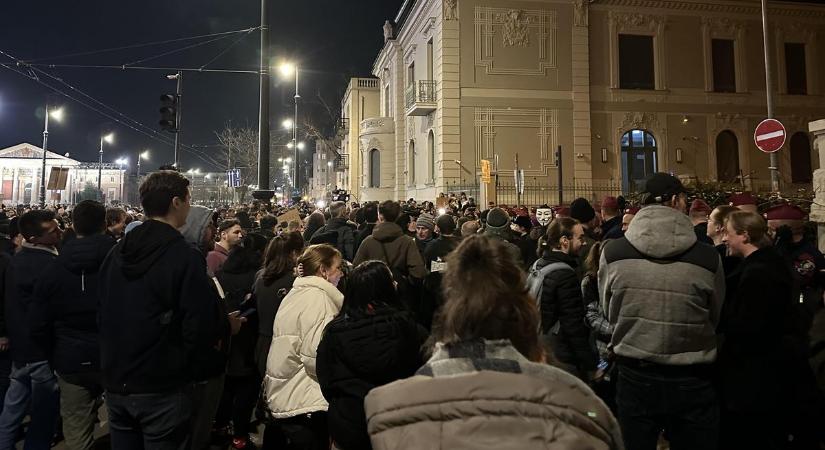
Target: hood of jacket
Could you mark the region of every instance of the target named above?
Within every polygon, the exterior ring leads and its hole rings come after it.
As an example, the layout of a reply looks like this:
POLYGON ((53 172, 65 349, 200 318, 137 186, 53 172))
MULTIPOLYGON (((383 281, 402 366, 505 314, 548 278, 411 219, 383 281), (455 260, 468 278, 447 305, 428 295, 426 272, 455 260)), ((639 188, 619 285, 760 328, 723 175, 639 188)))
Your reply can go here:
POLYGON ((384 242, 392 241, 399 237, 403 236, 404 234, 400 226, 395 223, 391 222, 384 222, 376 225, 374 229, 372 234, 373 238, 379 241, 384 242))
POLYGON ((168 224, 154 220, 148 220, 128 234, 122 239, 119 251, 123 262, 122 269, 125 276, 129 279, 136 279, 145 274, 164 254, 170 246, 177 241, 183 241, 183 236, 175 228, 168 224))
POLYGON ((543 252, 542 257, 548 264, 552 263, 561 262, 566 264, 575 269, 578 265, 578 261, 577 257, 572 256, 568 254, 558 251, 546 250, 548 251, 543 252))
POLYGON ((199 249, 201 248, 204 232, 207 226, 211 221, 213 213, 211 209, 198 205, 192 205, 188 214, 185 225, 179 229, 182 236, 187 243, 199 249))
POLYGON ((630 244, 639 251, 648 256, 655 258, 669 258, 680 254, 691 248, 697 240, 691 220, 683 213, 667 206, 651 205, 640 210, 631 223, 625 235, 630 244))
POLYGON ((112 237, 106 234, 100 234, 79 238, 74 238, 64 244, 61 248, 58 260, 67 270, 76 275, 86 272, 96 272, 102 264, 107 255, 116 242, 112 237))

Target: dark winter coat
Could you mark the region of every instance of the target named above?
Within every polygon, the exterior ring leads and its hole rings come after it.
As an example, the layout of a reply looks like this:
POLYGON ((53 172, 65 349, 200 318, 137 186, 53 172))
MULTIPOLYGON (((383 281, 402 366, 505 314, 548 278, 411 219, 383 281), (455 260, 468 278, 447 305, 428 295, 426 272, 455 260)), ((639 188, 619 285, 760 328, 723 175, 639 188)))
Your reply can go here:
MULTIPOLYGON (((257 269, 247 270, 239 265, 231 254, 222 270, 217 276, 219 282, 225 293, 226 310, 230 312, 237 311, 243 313, 247 310, 255 307, 255 301, 245 301, 251 297, 257 269)), ((255 353, 258 331, 258 316, 257 312, 247 316, 247 322, 242 325, 238 333, 231 338, 228 357, 227 376, 245 376, 257 373, 255 353)))
POLYGON ((342 254, 345 260, 352 261, 357 250, 355 246, 356 236, 356 226, 344 218, 339 217, 331 219, 323 226, 314 232, 309 242, 311 244, 329 243, 338 249, 342 254))
POLYGON ((405 235, 399 225, 389 222, 377 224, 372 234, 364 240, 357 252, 353 262, 356 266, 362 262, 370 260, 379 260, 383 261, 392 267, 408 273, 410 276, 420 279, 426 275, 426 270, 421 256, 413 239, 405 235))
POLYGON ((224 361, 217 347, 228 325, 214 283, 208 276, 203 254, 186 243, 182 235, 170 225, 154 220, 148 220, 125 236, 111 251, 101 267, 100 303, 101 367, 104 387, 109 391, 126 394, 137 393, 158 393, 176 390, 215 371, 224 361))
POLYGON ((694 225, 694 231, 697 238, 697 242, 701 242, 705 243, 709 245, 714 245, 712 240, 707 234, 708 222, 704 222, 694 225))
POLYGON ((358 230, 355 245, 356 253, 358 248, 360 248, 361 243, 369 236, 372 234, 376 225, 375 223, 364 223, 358 230))
POLYGON ((266 362, 273 335, 274 322, 276 314, 283 299, 292 288, 295 277, 290 271, 268 285, 259 272, 256 278, 253 288, 253 293, 256 302, 258 321, 258 335, 255 353, 256 362, 260 376, 265 375, 266 362))
POLYGON ((585 324, 585 308, 579 281, 576 274, 577 262, 576 258, 561 252, 551 251, 546 251, 537 262, 536 266, 539 270, 549 264, 559 262, 569 265, 573 270, 567 270, 559 269, 551 271, 544 279, 540 301, 541 321, 541 329, 543 334, 549 334, 558 321, 560 326, 557 334, 554 338, 555 346, 553 350, 556 356, 561 362, 574 365, 581 371, 595 370, 596 358, 589 345, 589 331, 585 324))
POLYGON ((535 240, 530 238, 530 234, 524 234, 514 240, 514 244, 518 247, 521 253, 522 261, 525 268, 530 268, 537 259, 538 257, 537 252, 538 242, 535 240))
POLYGON ((0 251, 0 337, 8 337, 8 332, 6 324, 5 306, 6 302, 6 274, 12 258, 9 254, 0 251))
MULTIPOLYGON (((621 231, 622 223, 623 216, 620 214, 604 222, 601 226, 601 233, 602 239, 606 239, 609 234, 615 235, 616 231, 613 231, 618 228, 619 233, 621 231)), ((621 235, 617 236, 621 238, 621 235)))
POLYGON ((317 365, 318 380, 324 396, 329 402, 328 419, 330 434, 338 447, 344 450, 371 448, 366 423, 364 408, 364 398, 371 389, 412 375, 423 363, 419 350, 426 337, 425 331, 407 314, 387 306, 378 306, 373 314, 360 317, 351 317, 343 312, 328 325, 318 348, 317 365))
POLYGON ((100 234, 71 240, 63 245, 59 256, 48 265, 35 290, 35 301, 30 314, 33 339, 46 350, 53 369, 62 375, 96 372, 100 369, 100 351, 98 327, 98 296, 99 270, 108 253, 117 242, 107 234, 100 234))
POLYGON ((434 316, 443 304, 443 294, 441 289, 443 276, 443 272, 446 268, 445 258, 450 253, 460 244, 462 238, 455 236, 440 236, 429 243, 424 251, 424 259, 427 271, 428 272, 424 280, 423 291, 420 304, 419 321, 427 330, 431 329, 434 316), (433 267, 433 263, 440 260, 441 264, 436 264, 437 267, 433 267))
POLYGON ((5 301, 5 316, 8 335, 10 342, 10 353, 12 360, 16 363, 28 363, 48 360, 45 349, 37 344, 32 338, 30 324, 28 320, 29 312, 34 301, 34 291, 49 264, 57 257, 56 250, 50 251, 43 247, 34 248, 24 243, 24 248, 13 257, 6 272, 5 301))
POLYGON ((794 392, 796 387, 804 377, 811 377, 810 368, 803 374, 799 369, 807 366, 807 341, 799 323, 798 313, 793 296, 793 277, 790 269, 773 247, 767 247, 756 251, 742 261, 738 268, 727 277, 727 292, 718 330, 724 337, 717 361, 720 377, 720 387, 723 403, 728 409, 739 412, 763 412, 780 411, 796 404, 794 392))

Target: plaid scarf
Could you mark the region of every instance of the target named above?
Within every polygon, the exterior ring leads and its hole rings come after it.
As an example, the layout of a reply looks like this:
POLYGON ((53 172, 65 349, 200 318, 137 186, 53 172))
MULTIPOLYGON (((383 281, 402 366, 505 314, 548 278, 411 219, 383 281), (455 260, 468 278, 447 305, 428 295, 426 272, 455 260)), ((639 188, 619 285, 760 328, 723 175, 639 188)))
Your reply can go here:
POLYGON ((509 340, 493 340, 475 339, 477 340, 463 341, 449 344, 437 343, 433 354, 429 361, 417 371, 417 375, 436 377, 454 376, 482 371, 490 371, 510 373, 521 373, 540 377, 552 375, 554 369, 544 364, 532 363, 515 349, 509 340))

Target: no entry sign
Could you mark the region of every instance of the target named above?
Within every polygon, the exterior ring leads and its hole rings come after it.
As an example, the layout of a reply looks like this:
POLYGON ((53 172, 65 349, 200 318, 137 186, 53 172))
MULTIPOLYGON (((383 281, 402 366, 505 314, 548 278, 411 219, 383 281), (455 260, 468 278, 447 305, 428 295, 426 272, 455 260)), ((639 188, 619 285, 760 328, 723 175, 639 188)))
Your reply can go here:
POLYGON ((766 153, 772 153, 778 151, 784 144, 786 140, 786 130, 782 123, 774 119, 765 119, 756 128, 754 135, 755 145, 762 151, 766 153))

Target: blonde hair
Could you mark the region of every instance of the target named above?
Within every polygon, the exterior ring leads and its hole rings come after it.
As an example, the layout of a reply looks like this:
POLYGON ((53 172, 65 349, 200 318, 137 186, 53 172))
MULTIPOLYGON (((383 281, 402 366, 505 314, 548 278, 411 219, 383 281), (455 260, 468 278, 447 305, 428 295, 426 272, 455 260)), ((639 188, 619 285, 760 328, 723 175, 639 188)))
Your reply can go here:
POLYGON ((297 263, 302 266, 303 276, 310 276, 319 275, 322 268, 331 268, 337 260, 342 258, 341 253, 335 248, 327 244, 312 245, 306 248, 303 253, 298 259, 297 263))
POLYGON ((760 248, 763 248, 771 245, 771 240, 768 234, 768 229, 766 221, 758 214, 750 211, 736 211, 729 214, 726 220, 726 225, 730 225, 738 234, 748 233, 750 243, 760 248))

